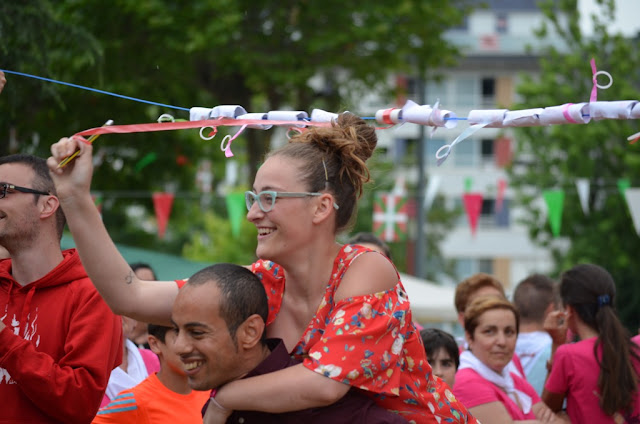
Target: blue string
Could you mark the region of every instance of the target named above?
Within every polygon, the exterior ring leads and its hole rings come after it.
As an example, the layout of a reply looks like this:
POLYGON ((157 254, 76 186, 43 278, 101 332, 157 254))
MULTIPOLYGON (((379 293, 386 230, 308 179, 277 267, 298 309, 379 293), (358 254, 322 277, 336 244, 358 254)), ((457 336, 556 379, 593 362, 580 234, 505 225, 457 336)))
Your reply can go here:
POLYGON ((2 71, 9 74, 13 74, 27 77, 55 83, 69 86, 99 93, 113 96, 125 99, 169 108, 173 109, 186 111, 188 112, 191 110, 186 108, 164 104, 131 97, 97 89, 56 80, 37 76, 24 73, 0 69, 2 71))

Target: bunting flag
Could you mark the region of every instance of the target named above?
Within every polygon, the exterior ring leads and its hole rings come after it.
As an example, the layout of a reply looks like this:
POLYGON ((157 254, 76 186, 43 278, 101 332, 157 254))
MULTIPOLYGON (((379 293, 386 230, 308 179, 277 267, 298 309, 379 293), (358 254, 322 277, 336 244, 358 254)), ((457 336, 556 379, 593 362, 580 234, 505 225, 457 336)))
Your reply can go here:
POLYGON ((425 193, 423 206, 426 212, 428 212, 432 205, 434 200, 438 193, 441 180, 440 175, 431 175, 429 178, 425 193))
POLYGON ((154 152, 150 152, 145 155, 135 164, 134 168, 136 173, 138 173, 144 168, 152 163, 157 160, 157 154, 154 152))
POLYGON ((498 213, 502 211, 504 200, 507 184, 506 180, 503 178, 499 178, 497 182, 497 190, 495 204, 495 209, 496 213, 498 213))
POLYGON ((617 181, 617 185, 620 192, 624 197, 626 191, 630 186, 631 184, 629 179, 627 178, 622 178, 617 181))
POLYGON ((473 184, 473 178, 471 177, 465 177, 464 182, 464 192, 467 193, 471 191, 473 184))
POLYGON ((398 175, 395 179, 394 186, 391 193, 397 196, 406 197, 407 195, 407 190, 405 177, 402 175, 398 175))
POLYGON ((471 230, 472 236, 476 234, 478 224, 478 220, 481 213, 483 200, 483 195, 480 193, 464 193, 463 196, 463 201, 466 212, 471 230))
POLYGON ((229 220, 230 220, 232 236, 235 238, 239 237, 241 230, 241 225, 246 213, 246 206, 244 193, 240 192, 235 192, 227 195, 225 199, 229 220))
POLYGON ((167 225, 171 211, 174 198, 174 194, 170 193, 154 192, 152 196, 157 222, 158 228, 158 237, 163 240, 167 225))
POLYGON ((584 214, 587 215, 589 214, 589 203, 590 189, 589 180, 586 178, 580 178, 576 180, 576 186, 578 193, 581 206, 584 214))
POLYGON ((407 237, 408 212, 407 214, 407 198, 390 193, 376 193, 374 200, 373 217, 373 230, 376 235, 387 242, 391 242, 403 240, 407 237))
POLYGON ((548 209, 548 217, 553 236, 556 237, 560 234, 564 199, 564 191, 560 189, 555 190, 547 190, 542 193, 548 209))
POLYGON ((640 235, 640 188, 628 188, 624 193, 630 213, 631 213, 632 218, 635 229, 638 235, 640 235))

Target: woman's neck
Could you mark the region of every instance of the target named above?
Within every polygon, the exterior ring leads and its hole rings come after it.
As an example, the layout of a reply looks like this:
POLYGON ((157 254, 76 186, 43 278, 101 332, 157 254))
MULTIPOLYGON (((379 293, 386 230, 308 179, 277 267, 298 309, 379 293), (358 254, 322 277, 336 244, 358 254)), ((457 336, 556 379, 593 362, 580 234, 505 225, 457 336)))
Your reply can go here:
POLYGON ((580 338, 580 340, 584 340, 595 337, 599 335, 598 331, 589 326, 578 318, 575 324, 576 328, 576 332, 580 338))
POLYGON ((299 255, 293 260, 286 261, 286 264, 278 263, 284 268, 286 281, 286 294, 301 299, 309 298, 311 300, 317 301, 318 297, 318 293, 323 293, 332 273, 334 261, 342 246, 334 242, 330 244, 322 246, 316 246, 312 249, 305 249, 304 255, 299 255))

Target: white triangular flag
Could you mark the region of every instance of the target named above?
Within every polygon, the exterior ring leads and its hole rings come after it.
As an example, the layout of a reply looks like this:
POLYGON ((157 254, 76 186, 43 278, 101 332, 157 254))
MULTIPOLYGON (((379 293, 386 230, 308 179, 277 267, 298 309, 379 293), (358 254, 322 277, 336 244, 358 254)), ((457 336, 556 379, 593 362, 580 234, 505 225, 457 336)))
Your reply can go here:
POLYGON ((590 189, 589 180, 586 178, 580 178, 576 180, 576 185, 578 193, 581 206, 584 214, 587 215, 589 214, 589 203, 590 189))
POLYGON ((429 179, 427 187, 425 192, 424 203, 423 203, 425 211, 429 211, 438 192, 441 180, 441 177, 438 175, 432 175, 429 179))
POLYGON ((640 188, 628 188, 625 192, 625 196, 629 210, 630 211, 636 232, 640 235, 640 188))
POLYGON ((406 181, 404 176, 402 175, 398 175, 395 179, 394 186, 392 190, 392 194, 402 197, 405 197, 407 194, 406 181))

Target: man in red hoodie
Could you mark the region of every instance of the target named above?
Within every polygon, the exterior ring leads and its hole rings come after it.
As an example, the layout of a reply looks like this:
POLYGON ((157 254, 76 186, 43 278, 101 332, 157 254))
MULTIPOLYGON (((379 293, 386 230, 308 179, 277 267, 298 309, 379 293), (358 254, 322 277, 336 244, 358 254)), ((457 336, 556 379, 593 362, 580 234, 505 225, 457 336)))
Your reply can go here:
POLYGON ((98 410, 111 370, 120 363, 122 352, 122 326, 120 318, 112 313, 88 278, 75 249, 61 251, 60 242, 65 222, 45 160, 29 155, 13 155, 0 158, 0 244, 8 250, 11 258, 0 260, 0 423, 90 423, 98 410))

